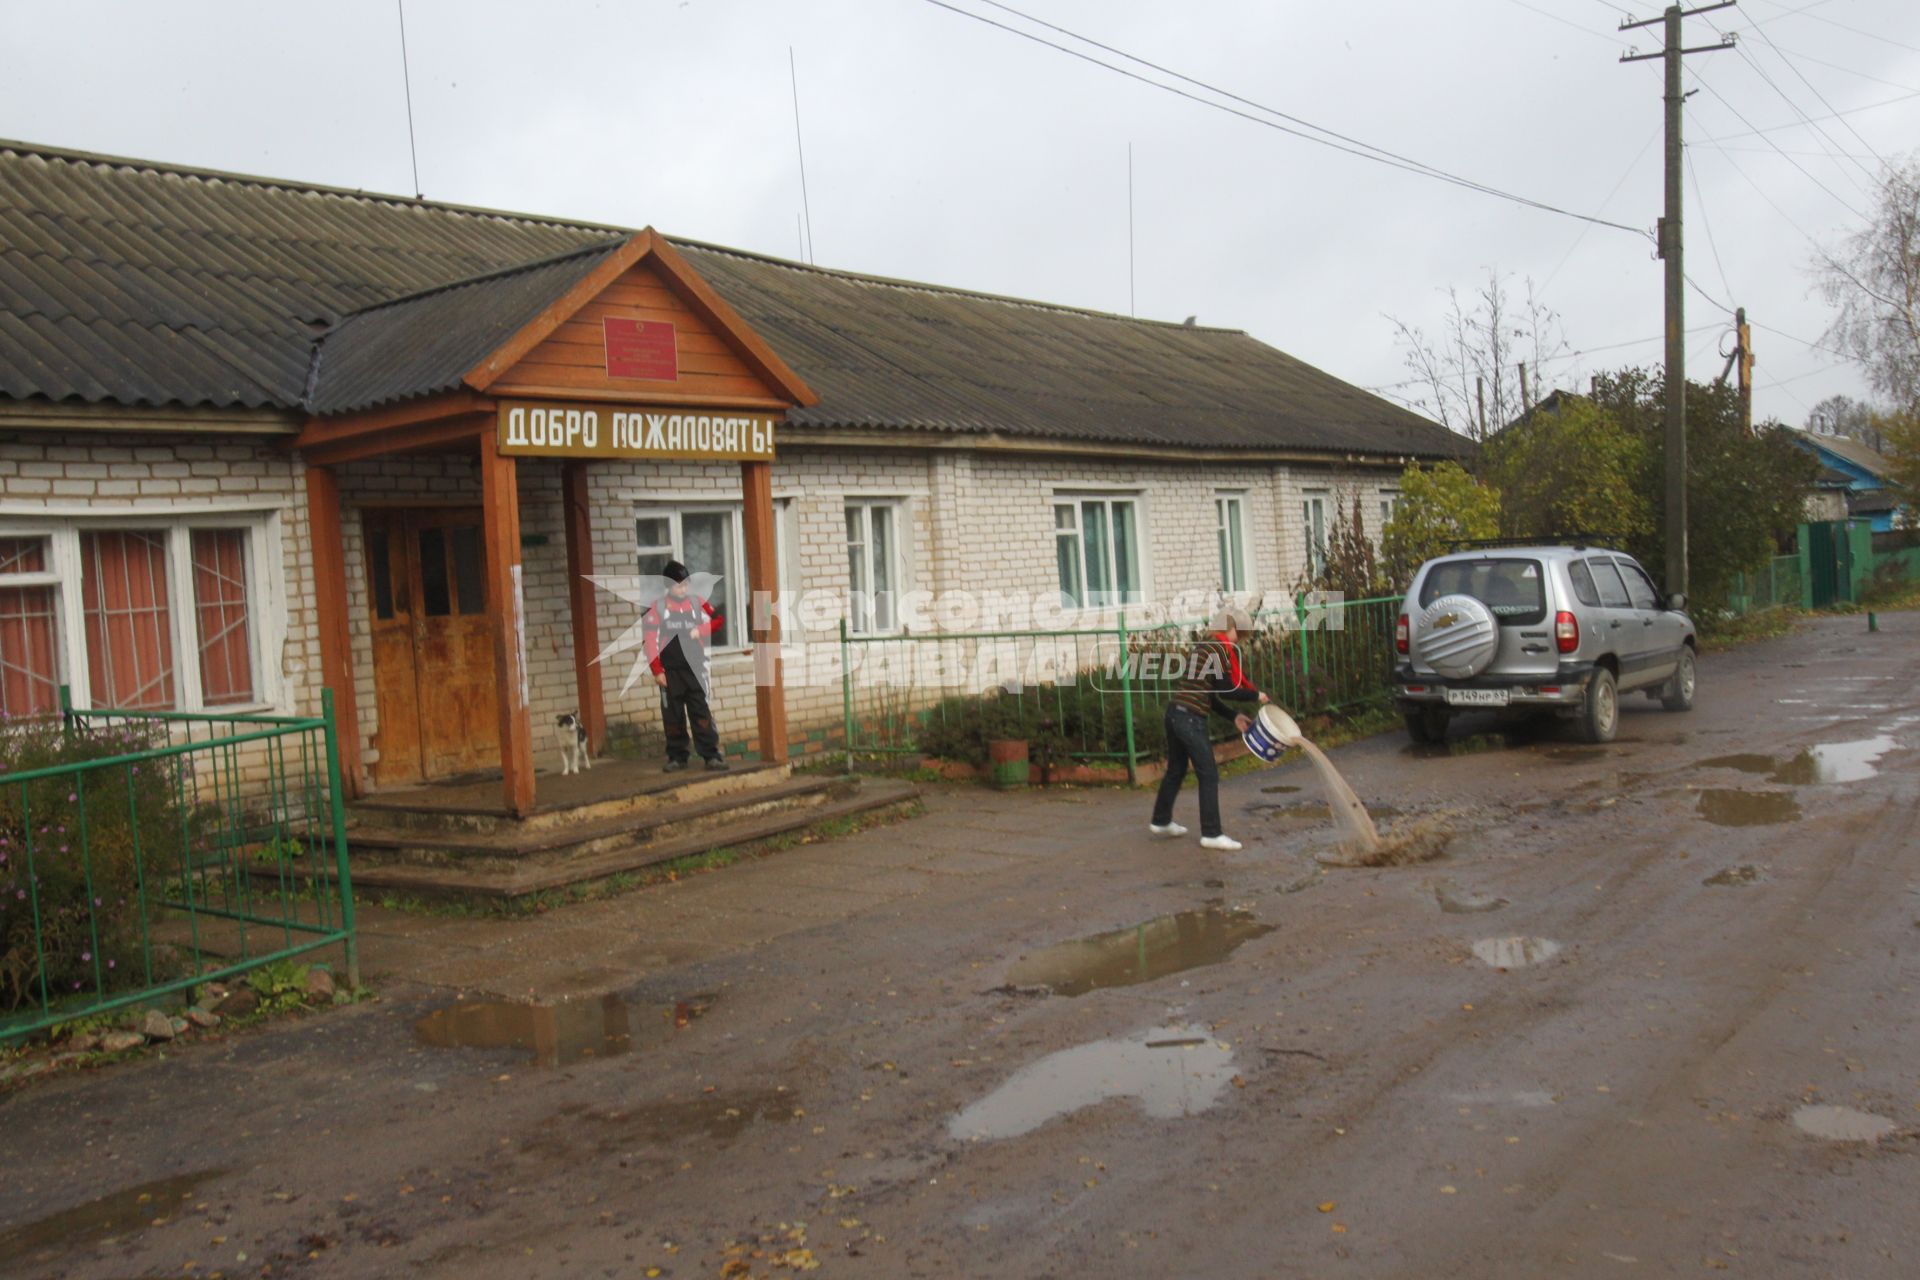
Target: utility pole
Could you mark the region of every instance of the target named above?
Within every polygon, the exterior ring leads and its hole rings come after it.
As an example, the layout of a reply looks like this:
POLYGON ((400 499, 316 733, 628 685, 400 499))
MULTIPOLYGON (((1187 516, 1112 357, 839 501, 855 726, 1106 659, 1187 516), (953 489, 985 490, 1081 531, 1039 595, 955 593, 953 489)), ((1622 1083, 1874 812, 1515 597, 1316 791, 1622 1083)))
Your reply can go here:
POLYGON ((1523 408, 1523 414, 1531 412, 1532 405, 1528 386, 1526 365, 1523 361, 1518 363, 1518 373, 1519 387, 1523 408))
POLYGON ((1478 407, 1479 441, 1484 443, 1487 436, 1487 427, 1485 399, 1484 377, 1476 374, 1476 396, 1478 407))
POLYGON ((1737 344, 1735 353, 1738 364, 1738 392, 1742 418, 1743 431, 1750 436, 1753 430, 1752 405, 1754 356, 1752 349, 1751 332, 1744 307, 1739 307, 1735 314, 1737 344))
POLYGON ((1685 594, 1688 590, 1684 337, 1684 286, 1682 220, 1682 119, 1685 94, 1682 88, 1682 59, 1686 54, 1731 48, 1735 42, 1729 37, 1714 45, 1683 47, 1684 18, 1734 6, 1738 0, 1722 0, 1686 10, 1676 4, 1666 9, 1661 18, 1622 22, 1621 31, 1664 24, 1664 48, 1657 54, 1622 54, 1622 63, 1662 58, 1665 64, 1665 215, 1659 222, 1658 253, 1665 263, 1665 459, 1666 590, 1685 594))

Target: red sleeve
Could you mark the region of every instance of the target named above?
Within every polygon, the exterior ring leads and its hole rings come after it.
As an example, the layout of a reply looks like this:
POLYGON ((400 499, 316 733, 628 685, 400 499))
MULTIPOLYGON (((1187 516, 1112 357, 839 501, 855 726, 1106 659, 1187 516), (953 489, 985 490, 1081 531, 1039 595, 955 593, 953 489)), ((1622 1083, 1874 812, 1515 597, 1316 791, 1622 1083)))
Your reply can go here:
POLYGON ((663 674, 664 668, 660 655, 661 651, 661 642, 660 633, 661 621, 658 602, 653 607, 649 608, 643 617, 643 648, 651 671, 656 675, 663 674))
POLYGON ((696 629, 696 634, 703 643, 708 642, 713 632, 719 624, 717 620, 719 616, 717 612, 706 599, 700 599, 698 603, 704 614, 704 618, 696 629))
POLYGON ((1235 689, 1253 689, 1254 687, 1246 677, 1243 670, 1237 644, 1229 644, 1223 641, 1222 646, 1227 654, 1231 687, 1235 689))

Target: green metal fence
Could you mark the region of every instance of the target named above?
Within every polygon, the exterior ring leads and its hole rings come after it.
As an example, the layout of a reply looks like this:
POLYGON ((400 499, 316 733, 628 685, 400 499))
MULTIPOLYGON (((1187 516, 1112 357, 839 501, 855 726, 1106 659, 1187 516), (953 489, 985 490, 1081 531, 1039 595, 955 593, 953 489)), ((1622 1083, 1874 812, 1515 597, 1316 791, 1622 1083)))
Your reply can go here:
POLYGON ((12 721, 0 734, 0 1015, 0 1044, 65 1022, 145 1003, 211 981, 231 979, 259 967, 338 945, 349 981, 357 985, 357 953, 331 690, 318 717, 72 709, 63 691, 60 721, 12 721))
POLYGON ((1729 611, 1737 616, 1779 607, 1798 607, 1802 606, 1804 589, 1801 558, 1796 554, 1773 557, 1765 567, 1750 574, 1735 574, 1729 588, 1728 603, 1729 611))
MULTIPOLYGON (((1111 627, 935 633, 886 637, 851 635, 842 623, 840 640, 845 744, 850 761, 859 756, 933 755, 964 760, 984 760, 987 740, 1025 739, 1034 758, 1134 766, 1164 753, 1161 712, 1173 689, 1165 658, 1186 650, 1199 621, 1131 626, 1122 612, 1111 627)), ((1333 603, 1305 597, 1287 607, 1257 611, 1240 647, 1248 678, 1296 715, 1339 712, 1382 703, 1390 698, 1394 632, 1400 597, 1333 603)))

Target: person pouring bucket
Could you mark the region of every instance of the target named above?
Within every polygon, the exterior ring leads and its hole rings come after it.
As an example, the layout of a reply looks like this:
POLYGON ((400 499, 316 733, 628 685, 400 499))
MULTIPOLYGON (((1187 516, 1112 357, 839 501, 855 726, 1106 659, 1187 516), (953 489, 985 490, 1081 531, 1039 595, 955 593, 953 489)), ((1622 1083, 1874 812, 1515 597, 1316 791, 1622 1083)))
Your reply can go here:
POLYGON ((693 593, 688 580, 692 576, 684 563, 669 561, 660 572, 671 584, 647 612, 643 620, 644 648, 655 683, 660 689, 667 758, 666 771, 684 770, 689 764, 689 737, 710 770, 727 770, 709 700, 711 682, 707 651, 710 637, 721 624, 720 616, 705 599, 693 593))
POLYGON ((1243 846, 1224 834, 1219 807, 1217 767, 1208 730, 1210 711, 1232 717, 1238 732, 1245 734, 1252 724, 1251 713, 1271 700, 1248 680, 1241 665, 1238 644, 1240 634, 1252 628, 1248 615, 1239 607, 1226 606, 1213 615, 1206 634, 1188 651, 1164 717, 1168 758, 1148 829, 1156 836, 1177 837, 1187 834, 1185 827, 1173 821, 1173 810, 1190 765, 1197 776, 1203 848, 1230 852, 1243 846))

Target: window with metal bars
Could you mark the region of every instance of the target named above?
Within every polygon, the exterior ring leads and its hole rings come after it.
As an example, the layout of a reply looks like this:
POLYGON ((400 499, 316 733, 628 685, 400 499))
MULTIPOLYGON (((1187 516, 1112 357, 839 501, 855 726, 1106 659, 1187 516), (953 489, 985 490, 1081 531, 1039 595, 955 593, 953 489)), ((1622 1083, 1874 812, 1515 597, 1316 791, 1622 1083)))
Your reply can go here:
POLYGON ((193 576, 203 704, 212 706, 254 702, 256 698, 250 634, 246 562, 247 538, 245 529, 198 529, 191 532, 190 549, 193 576))
POLYGON ((58 694, 60 667, 58 647, 57 578, 51 570, 45 537, 0 537, 0 716, 11 718, 51 714, 59 709, 58 694))
POLYGON ((82 603, 92 702, 97 707, 154 709, 174 706, 175 681, 166 530, 86 530, 80 534, 82 603))

